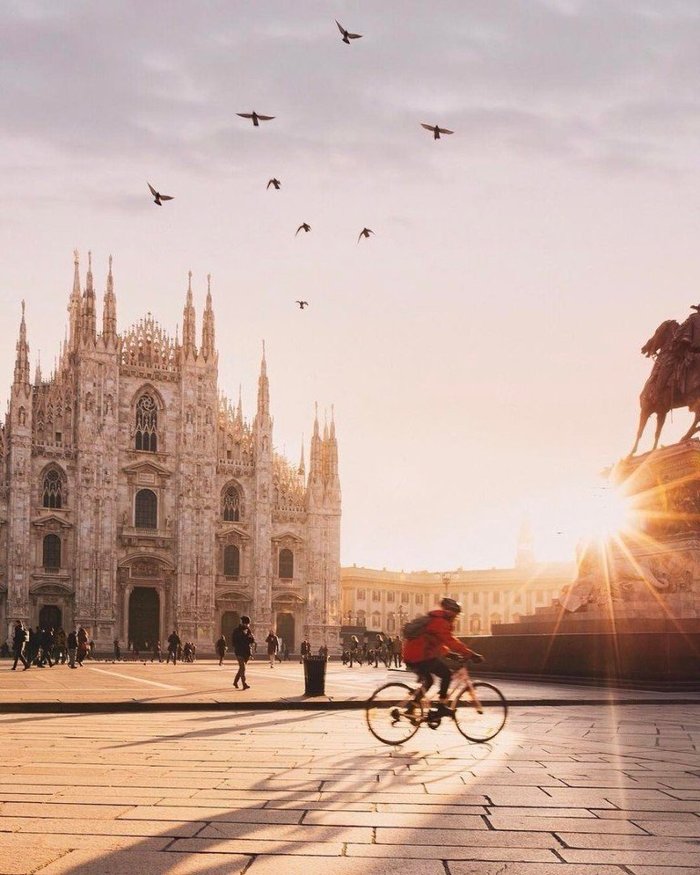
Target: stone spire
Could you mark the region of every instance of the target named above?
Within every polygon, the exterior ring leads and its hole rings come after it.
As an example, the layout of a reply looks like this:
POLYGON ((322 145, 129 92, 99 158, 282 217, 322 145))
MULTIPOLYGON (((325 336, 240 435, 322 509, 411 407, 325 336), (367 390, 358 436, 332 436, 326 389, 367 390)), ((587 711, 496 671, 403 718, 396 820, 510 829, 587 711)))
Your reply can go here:
POLYGON ((243 419, 242 408, 242 392, 240 383, 239 388, 238 400, 235 417, 238 423, 242 423, 243 419))
POLYGON ((188 359, 189 357, 196 358, 196 351, 195 338, 196 336, 195 313, 191 283, 192 273, 190 270, 188 276, 188 288, 186 298, 186 302, 183 313, 183 337, 182 344, 184 358, 188 359))
POLYGON ((82 303, 81 338, 82 343, 90 343, 94 344, 96 339, 96 313, 95 298, 92 269, 91 260, 91 252, 88 252, 88 268, 86 280, 86 287, 83 294, 82 303))
POLYGON ((302 434, 301 450, 300 459, 298 470, 298 474, 303 481, 305 478, 305 458, 304 439, 302 434))
POLYGON ((16 346, 16 359, 14 373, 14 384, 29 386, 29 347, 27 342, 25 316, 25 303, 23 299, 22 304, 22 313, 19 332, 19 337, 16 346))
POLYGON ((263 348, 260 372, 258 384, 257 411, 259 417, 269 416, 269 381, 267 376, 265 350, 265 343, 263 340, 263 348))
POLYGON ((117 324, 116 313, 116 299, 114 291, 112 268, 112 257, 110 254, 109 259, 109 268, 105 293, 103 301, 103 327, 102 332, 104 342, 116 341, 117 324))
POLYGON ((40 358, 40 351, 38 351, 37 361, 35 373, 34 385, 37 386, 41 385, 42 381, 42 376, 40 358))
POLYGON ((318 404, 315 402, 315 416, 310 451, 309 483, 318 482, 322 479, 322 443, 319 430, 318 411, 318 404))
POLYGON ((214 315, 212 307, 211 284, 211 275, 207 274, 207 295, 205 308, 203 318, 201 351, 204 358, 207 361, 215 355, 215 338, 214 315))
POLYGON ((334 405, 331 405, 331 418, 329 430, 328 445, 327 453, 329 474, 329 478, 333 481, 338 480, 338 450, 335 427, 334 414, 334 405))
POLYGON ((80 340, 81 314, 81 294, 79 270, 79 254, 77 248, 74 252, 74 271, 73 286, 69 302, 68 310, 69 314, 69 326, 68 347, 69 353, 75 352, 78 348, 80 340))

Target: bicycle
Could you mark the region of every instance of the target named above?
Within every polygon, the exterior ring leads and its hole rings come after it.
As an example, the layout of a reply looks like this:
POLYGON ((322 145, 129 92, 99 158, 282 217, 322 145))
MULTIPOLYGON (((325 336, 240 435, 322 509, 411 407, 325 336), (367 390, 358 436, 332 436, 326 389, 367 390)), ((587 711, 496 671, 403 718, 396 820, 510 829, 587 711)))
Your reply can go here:
MULTIPOLYGON (((365 714, 369 730, 379 741, 391 745, 400 745, 414 736, 423 724, 434 730, 439 727, 444 715, 438 715, 429 696, 420 695, 422 687, 394 681, 379 686, 367 701, 365 714)), ((483 743, 493 739, 502 729, 507 719, 508 707, 506 699, 497 687, 484 681, 472 681, 466 666, 467 660, 461 660, 453 673, 448 692, 450 715, 460 733, 469 741, 483 743)))

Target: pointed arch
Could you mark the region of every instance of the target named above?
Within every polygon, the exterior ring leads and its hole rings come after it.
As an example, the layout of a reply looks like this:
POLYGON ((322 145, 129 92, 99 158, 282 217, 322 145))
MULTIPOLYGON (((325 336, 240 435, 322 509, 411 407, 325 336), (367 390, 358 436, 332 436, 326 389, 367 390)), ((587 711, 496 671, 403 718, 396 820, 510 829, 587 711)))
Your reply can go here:
POLYGON ((223 487, 221 495, 221 516, 224 522, 239 522, 243 517, 243 493, 239 484, 234 481, 230 481, 223 487))
POLYGON ((58 465, 52 464, 45 468, 42 473, 41 486, 42 499, 41 503, 43 508, 60 509, 66 506, 67 502, 67 481, 65 473, 58 465))

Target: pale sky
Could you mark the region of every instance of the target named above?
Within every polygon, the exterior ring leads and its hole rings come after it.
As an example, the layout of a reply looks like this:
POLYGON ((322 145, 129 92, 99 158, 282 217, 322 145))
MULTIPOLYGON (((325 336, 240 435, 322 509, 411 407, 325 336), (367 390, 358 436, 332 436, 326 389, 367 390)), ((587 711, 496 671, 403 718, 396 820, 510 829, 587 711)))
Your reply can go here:
MULTIPOLYGON (((409 570, 511 566, 520 521, 529 515, 539 558, 570 558, 598 497, 599 471, 629 451, 635 434, 639 392, 651 366, 638 350, 663 319, 684 319, 700 298, 700 97, 700 5, 694 0, 503 0, 258 2, 5 0, 0 6, 0 315, 5 330, 0 359, 0 398, 9 396, 21 299, 25 297, 32 359, 49 369, 64 331, 74 248, 92 250, 96 287, 103 292, 109 253, 113 254, 120 331, 150 309, 171 334, 181 320, 188 269, 193 269, 198 323, 211 271, 222 387, 233 398, 242 382, 244 409, 252 416, 262 337, 266 340, 276 446, 297 461, 303 432, 309 438, 315 402, 336 412, 343 494, 342 562, 409 570), (234 114, 254 110, 277 117, 257 129, 234 114), (176 199, 160 209, 148 197, 146 180, 176 199), (419 123, 438 123, 456 132, 436 143, 419 123), (343 45, 333 18, 364 38, 343 45), (272 175, 283 181, 279 193, 264 187, 272 175), (364 225, 376 236, 355 243, 364 225), (311 304, 303 313, 293 304, 298 297, 311 304), (313 232, 293 237, 304 220, 313 232)), ((669 443, 686 430, 691 414, 679 410, 663 435, 669 443)))

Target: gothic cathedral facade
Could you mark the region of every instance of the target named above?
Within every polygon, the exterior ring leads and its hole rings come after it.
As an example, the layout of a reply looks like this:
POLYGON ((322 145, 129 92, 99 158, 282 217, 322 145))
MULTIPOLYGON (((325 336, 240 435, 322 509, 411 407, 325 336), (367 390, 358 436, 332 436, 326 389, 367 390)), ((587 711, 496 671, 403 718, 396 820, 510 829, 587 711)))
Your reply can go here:
POLYGON ((50 378, 31 381, 24 304, 7 418, 0 430, 0 621, 7 631, 18 618, 26 624, 70 628, 83 624, 101 650, 111 649, 114 639, 142 648, 166 639, 173 629, 206 652, 222 631, 228 636, 242 614, 248 614, 262 639, 275 627, 293 652, 306 635, 314 648, 326 643, 332 652, 339 647, 341 497, 334 421, 321 432, 315 418, 307 479, 303 454, 298 468, 274 451, 268 380, 264 349, 258 383, 257 408, 252 422, 220 393, 211 290, 207 292, 199 347, 196 341, 191 275, 184 310, 182 340, 170 338, 149 313, 128 331, 118 334, 111 258, 104 297, 101 334, 97 332, 96 298, 90 263, 83 291, 76 252, 67 337, 50 378))

